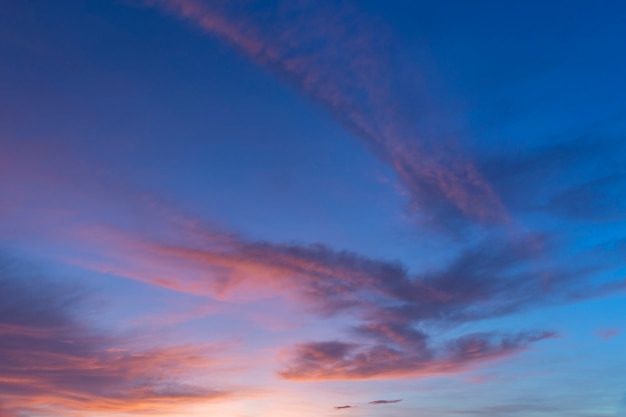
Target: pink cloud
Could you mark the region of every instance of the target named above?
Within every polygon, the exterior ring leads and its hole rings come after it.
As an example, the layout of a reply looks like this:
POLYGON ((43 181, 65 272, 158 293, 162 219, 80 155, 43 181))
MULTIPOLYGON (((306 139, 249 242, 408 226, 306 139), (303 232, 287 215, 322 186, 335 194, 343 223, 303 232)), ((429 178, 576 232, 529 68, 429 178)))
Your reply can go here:
POLYGON ((131 236, 119 235, 116 241, 109 242, 108 250, 115 248, 112 259, 104 262, 112 272, 179 291, 225 299, 272 296, 277 294, 302 300, 315 310, 327 314, 339 314, 345 311, 355 312, 366 321, 351 330, 357 339, 353 342, 314 342, 298 345, 284 358, 288 365, 279 373, 284 378, 293 380, 326 379, 362 379, 433 375, 466 371, 486 361, 510 356, 525 350, 529 344, 555 335, 548 332, 530 332, 513 335, 470 335, 458 339, 444 347, 437 347, 430 336, 415 329, 416 324, 430 322, 465 323, 522 309, 528 302, 549 302, 564 295, 557 293, 546 293, 544 284, 539 278, 533 285, 525 273, 502 284, 500 275, 535 256, 536 252, 523 246, 494 246, 479 259, 472 251, 451 265, 448 270, 433 275, 411 276, 401 264, 369 259, 347 251, 337 252, 323 245, 301 246, 251 242, 234 235, 213 241, 214 233, 207 233, 208 238, 204 249, 177 247, 131 236), (109 267, 120 261, 128 266, 119 269, 109 267))
MULTIPOLYGON (((229 44, 260 65, 269 68, 325 106, 385 161, 392 165, 410 197, 413 207, 435 220, 445 212, 447 216, 455 215, 451 208, 470 218, 488 222, 506 221, 507 214, 498 196, 476 167, 449 139, 417 127, 426 114, 413 114, 413 105, 407 105, 403 96, 408 90, 425 100, 428 94, 427 81, 415 82, 419 77, 413 76, 407 85, 400 85, 388 75, 394 70, 389 52, 388 31, 380 22, 374 22, 346 5, 333 7, 309 1, 283 1, 272 7, 263 9, 261 18, 244 2, 209 2, 198 0, 149 0, 147 4, 156 5, 229 44)), ((432 105, 422 113, 438 112, 432 105)))
POLYGON ((162 413, 167 410, 178 410, 182 407, 230 397, 234 392, 181 381, 194 378, 210 369, 215 370, 223 366, 223 358, 217 358, 218 346, 208 345, 190 345, 144 348, 133 347, 132 341, 124 337, 112 336, 92 330, 86 323, 78 319, 78 305, 86 300, 72 289, 28 276, 11 267, 5 258, 0 261, 0 413, 37 412, 44 410, 55 415, 69 416, 81 413, 123 412, 143 414, 162 413))

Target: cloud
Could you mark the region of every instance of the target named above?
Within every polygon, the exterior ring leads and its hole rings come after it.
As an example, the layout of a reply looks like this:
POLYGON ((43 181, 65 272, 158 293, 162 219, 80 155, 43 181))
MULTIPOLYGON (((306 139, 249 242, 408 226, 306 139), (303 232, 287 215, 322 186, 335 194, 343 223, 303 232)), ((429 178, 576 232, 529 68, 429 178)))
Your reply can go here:
POLYGON ((605 137, 590 135, 566 140, 554 141, 547 145, 537 146, 513 153, 508 152, 497 155, 486 153, 482 156, 480 163, 482 170, 509 209, 516 212, 539 211, 564 220, 601 223, 622 221, 626 201, 620 193, 624 186, 625 175, 623 170, 625 149, 622 137, 605 137))
POLYGON ((188 346, 142 349, 133 348, 129 340, 96 332, 77 319, 86 298, 76 289, 37 277, 32 268, 3 257, 0 261, 0 402, 3 413, 16 413, 71 415, 75 412, 124 412, 146 414, 231 396, 230 392, 182 382, 186 378, 201 370, 206 371, 212 363, 206 355, 211 352, 210 346, 188 346))
POLYGON ((381 405, 398 403, 404 400, 401 399, 397 399, 395 400, 377 400, 369 402, 368 404, 377 405, 381 405))
MULTIPOLYGON (((161 205, 128 187, 96 187, 98 196, 82 211, 91 219, 74 226, 56 220, 68 218, 66 195, 80 194, 90 186, 88 176, 71 175, 73 183, 58 175, 33 178, 32 166, 19 167, 5 151, 0 157, 0 174, 18 181, 0 181, 0 186, 19 189, 23 179, 48 186, 15 191, 16 200, 0 202, 0 216, 23 211, 23 202, 55 202, 46 208, 50 217, 31 215, 26 222, 39 232, 41 221, 51 226, 55 240, 71 243, 82 251, 68 262, 188 293, 216 297, 282 295, 296 298, 315 314, 348 317, 353 323, 326 340, 306 340, 285 349, 285 365, 277 374, 288 380, 340 380, 430 376, 461 372, 529 350, 534 344, 556 336, 553 331, 539 330, 475 332, 467 329, 485 319, 521 312, 529 309, 607 294, 624 288, 624 281, 593 284, 597 270, 574 259, 557 268, 545 258, 550 237, 539 233, 516 235, 486 235, 448 250, 456 254, 436 269, 414 271, 400 261, 373 258, 324 244, 280 243, 249 239, 241 235, 218 231, 166 204, 161 205), (101 220, 97 213, 112 207, 137 209, 142 222, 101 220)), ((619 220, 624 206, 617 191, 623 183, 624 175, 593 175, 589 178, 562 179, 559 167, 581 165, 590 146, 565 143, 529 155, 501 158, 482 171, 446 135, 434 137, 417 126, 429 116, 414 115, 388 74, 395 74, 373 30, 364 27, 361 18, 316 7, 301 9, 283 2, 277 13, 257 20, 247 13, 236 13, 227 2, 202 3, 191 0, 161 0, 179 14, 229 42, 260 63, 282 75, 325 106, 395 170, 414 207, 445 223, 467 217, 484 222, 505 221, 508 217, 501 198, 507 207, 537 209, 568 219, 619 220)), ((75 318, 82 296, 71 289, 19 277, 8 268, 0 279, 0 403, 3 415, 52 407, 58 416, 75 409, 82 413, 131 412, 145 414, 228 397, 231 392, 182 382, 199 370, 212 370, 206 349, 195 346, 137 349, 127 339, 96 332, 75 318)), ((550 411, 513 405, 484 409, 481 413, 508 413, 550 411)), ((400 400, 378 400, 369 404, 390 404, 400 400)))
POLYGON ((345 405, 343 406, 335 406, 334 408, 335 410, 339 410, 355 408, 357 407, 349 405, 345 405))
POLYGON ((372 345, 368 343, 359 344, 339 342, 320 342, 301 344, 294 349, 290 365, 279 374, 288 380, 339 380, 428 376, 465 371, 472 368, 483 361, 505 357, 524 350, 531 343, 555 336, 550 332, 522 332, 514 335, 482 334, 469 334, 448 342, 446 346, 435 349, 426 345, 401 347, 380 343, 372 345))
POLYGON ((425 74, 401 76, 406 71, 390 53, 394 43, 385 41, 390 37, 387 28, 376 20, 368 18, 345 3, 341 5, 300 0, 272 2, 219 2, 196 0, 148 0, 148 4, 157 6, 183 19, 232 46, 258 64, 269 69, 324 106, 341 122, 355 133, 374 152, 393 167, 410 198, 412 206, 431 220, 440 221, 464 216, 487 222, 501 222, 506 220, 507 214, 497 195, 470 159, 464 155, 445 129, 451 123, 441 123, 440 109, 427 98, 429 80, 423 80, 425 74), (429 128, 427 124, 437 124, 437 129, 429 128))
MULTIPOLYGON (((302 245, 251 241, 233 234, 215 241, 213 233, 208 233, 205 243, 195 246, 177 246, 138 236, 119 234, 108 243, 109 250, 119 248, 113 255, 128 262, 139 260, 132 276, 181 290, 211 295, 261 287, 273 293, 287 290, 306 300, 321 313, 332 314, 348 310, 363 310, 390 320, 390 330, 400 319, 419 320, 443 320, 449 322, 464 322, 507 314, 540 304, 564 302, 581 297, 601 296, 606 291, 619 290, 624 282, 618 281, 603 285, 591 285, 593 269, 580 271, 578 265, 572 264, 571 269, 547 265, 544 249, 547 243, 543 237, 531 235, 516 239, 491 236, 467 248, 441 268, 413 273, 400 262, 368 258, 350 251, 337 251, 324 244, 302 245), (177 268, 190 274, 168 280, 168 271, 177 268), (145 263, 154 262, 143 278, 141 274, 142 258, 146 258, 145 263), (159 276, 158 270, 166 271, 159 276)), ((384 331, 370 327, 361 329, 362 332, 384 331)), ((400 337, 417 337, 406 333, 400 337)), ((123 267, 118 272, 123 275, 123 267)))
MULTIPOLYGON (((64 244, 63 260, 82 267, 137 280, 177 291, 227 300, 233 298, 257 298, 280 295, 295 299, 310 312, 324 316, 343 315, 354 322, 344 333, 326 340, 301 343, 287 350, 285 367, 278 374, 291 379, 386 378, 395 375, 426 375, 464 371, 480 363, 524 351, 530 344, 550 337, 551 333, 543 331, 488 333, 480 337, 471 333, 451 339, 444 332, 489 318, 498 317, 540 307, 606 295, 626 288, 624 280, 593 284, 596 275, 609 269, 611 265, 592 264, 582 256, 562 265, 551 261, 552 237, 545 234, 484 233, 482 239, 446 249, 453 255, 438 268, 414 271, 399 261, 371 258, 349 250, 338 250, 324 244, 277 243, 249 239, 241 235, 222 231, 179 209, 176 204, 155 197, 143 198, 145 194, 129 185, 119 187, 95 176, 91 180, 99 183, 97 195, 89 194, 90 187, 72 182, 75 175, 58 175, 51 189, 73 190, 69 196, 106 213, 110 205, 122 213, 132 212, 143 227, 135 227, 136 222, 114 220, 94 214, 94 220, 80 221, 52 221, 45 215, 46 205, 34 204, 43 213, 35 218, 46 224, 37 228, 38 237, 49 233, 56 245, 64 244), (475 349, 472 356, 467 345, 475 349)), ((35 185, 47 175, 33 171, 35 185)))
POLYGON ((600 296, 625 289, 623 280, 593 285, 594 269, 581 270, 574 262, 566 268, 546 265, 545 250, 549 245, 546 238, 531 235, 515 240, 508 236, 492 236, 464 250, 440 269, 412 273, 402 263, 364 257, 351 251, 337 251, 323 244, 307 245, 255 242, 233 234, 224 236, 207 231, 205 243, 198 246, 177 246, 137 236, 118 234, 99 253, 114 250, 112 258, 102 262, 110 272, 184 292, 228 299, 242 294, 253 297, 273 296, 279 294, 304 302, 311 312, 328 316, 344 314, 357 321, 341 339, 298 344, 283 355, 288 365, 278 374, 287 379, 366 379, 396 376, 420 376, 463 371, 483 362, 522 352, 532 343, 554 336, 553 332, 537 331, 502 333, 468 334, 444 344, 438 329, 446 329, 543 306, 572 302, 580 299, 600 296))

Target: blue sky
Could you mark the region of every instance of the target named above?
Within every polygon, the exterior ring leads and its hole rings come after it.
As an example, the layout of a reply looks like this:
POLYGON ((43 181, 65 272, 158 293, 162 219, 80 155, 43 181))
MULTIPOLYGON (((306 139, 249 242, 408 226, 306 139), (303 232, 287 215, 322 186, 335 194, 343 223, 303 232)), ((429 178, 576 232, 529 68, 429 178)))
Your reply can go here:
POLYGON ((462 1, 198 0, 28 1, 0 0, 0 289, 0 414, 10 416, 137 415, 310 416, 554 416, 605 417, 619 415, 626 387, 624 278, 626 246, 625 155, 626 106, 624 5, 617 1, 469 2, 462 1))

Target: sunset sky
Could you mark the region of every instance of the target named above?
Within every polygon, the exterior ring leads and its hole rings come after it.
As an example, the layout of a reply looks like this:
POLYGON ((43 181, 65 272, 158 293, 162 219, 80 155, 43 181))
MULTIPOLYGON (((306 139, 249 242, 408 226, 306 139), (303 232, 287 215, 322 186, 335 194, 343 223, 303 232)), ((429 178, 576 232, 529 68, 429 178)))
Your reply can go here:
POLYGON ((595 0, 0 0, 0 417, 214 416, 219 417, 626 417, 626 2, 595 0))

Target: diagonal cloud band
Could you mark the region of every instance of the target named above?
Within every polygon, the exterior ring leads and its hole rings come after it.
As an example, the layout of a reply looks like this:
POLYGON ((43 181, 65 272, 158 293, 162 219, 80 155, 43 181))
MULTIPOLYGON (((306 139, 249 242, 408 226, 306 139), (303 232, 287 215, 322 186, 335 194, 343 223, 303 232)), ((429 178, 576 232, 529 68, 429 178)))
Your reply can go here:
MULTIPOLYGON (((148 4, 157 6, 185 20, 234 47, 259 65, 268 68, 329 109, 334 116, 354 132, 378 155, 393 167, 409 195, 412 206, 434 220, 442 221, 442 213, 456 217, 460 215, 486 222, 504 222, 507 214, 496 193, 475 166, 449 138, 434 135, 418 125, 424 116, 406 102, 407 86, 411 90, 413 79, 406 85, 400 85, 389 77, 393 64, 388 52, 389 45, 383 41, 387 36, 386 30, 348 7, 333 6, 329 4, 302 0, 273 2, 269 5, 261 2, 181 0, 148 0, 148 4)), ((408 94, 426 95, 426 87, 420 86, 408 94)))

